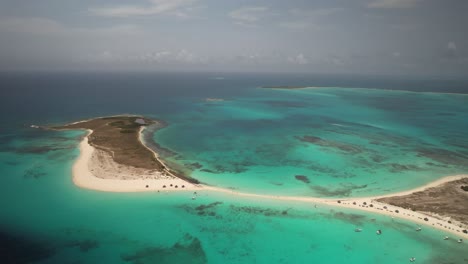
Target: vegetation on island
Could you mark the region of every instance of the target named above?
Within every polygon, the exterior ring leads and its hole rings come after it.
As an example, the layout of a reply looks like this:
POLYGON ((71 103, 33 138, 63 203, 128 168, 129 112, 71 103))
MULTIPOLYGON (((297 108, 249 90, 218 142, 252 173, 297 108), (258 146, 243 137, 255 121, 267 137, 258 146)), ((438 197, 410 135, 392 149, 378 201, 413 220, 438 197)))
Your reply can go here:
POLYGON ((141 116, 112 116, 92 119, 60 126, 50 127, 53 129, 61 130, 66 129, 89 129, 93 131, 88 137, 88 143, 98 149, 108 152, 116 163, 128 166, 169 173, 177 177, 192 183, 200 183, 194 179, 173 171, 168 168, 155 157, 154 153, 143 144, 140 139, 140 130, 142 127, 155 124, 157 121, 152 120, 141 116))

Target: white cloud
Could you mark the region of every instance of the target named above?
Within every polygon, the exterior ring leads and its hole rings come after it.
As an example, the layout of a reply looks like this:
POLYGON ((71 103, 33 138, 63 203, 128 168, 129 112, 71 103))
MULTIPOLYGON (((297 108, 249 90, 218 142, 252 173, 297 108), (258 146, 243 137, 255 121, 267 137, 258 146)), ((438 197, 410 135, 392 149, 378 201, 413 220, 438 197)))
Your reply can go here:
POLYGON ((390 8, 388 9, 395 8, 409 8, 413 7, 423 0, 374 0, 367 5, 370 8, 390 8))
POLYGON ((457 49, 457 47, 455 43, 453 42, 449 42, 447 45, 447 49, 452 51, 456 51, 457 49))
POLYGON ((288 62, 289 62, 293 64, 304 65, 309 63, 308 59, 301 53, 296 56, 292 57, 291 56, 287 58, 288 62))
POLYGON ((125 17, 144 16, 148 16, 166 14, 174 15, 178 17, 186 18, 189 17, 186 13, 189 9, 189 7, 197 0, 149 0, 147 6, 124 5, 120 6, 109 7, 95 8, 89 8, 88 11, 92 14, 97 16, 110 17, 125 17))
POLYGON ((257 6, 255 7, 243 7, 232 11, 228 13, 228 16, 234 20, 236 24, 246 26, 255 26, 256 21, 257 22, 267 15, 268 7, 257 6))

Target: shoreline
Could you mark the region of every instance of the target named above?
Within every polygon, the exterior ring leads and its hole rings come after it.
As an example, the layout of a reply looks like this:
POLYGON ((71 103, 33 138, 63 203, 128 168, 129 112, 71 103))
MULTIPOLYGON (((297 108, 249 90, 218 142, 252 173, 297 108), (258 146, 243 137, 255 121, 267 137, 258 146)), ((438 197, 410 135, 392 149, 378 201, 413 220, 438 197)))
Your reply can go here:
POLYGON ((397 89, 381 88, 383 89, 376 88, 354 87, 347 87, 325 86, 296 86, 298 87, 292 86, 261 86, 257 88, 259 88, 263 89, 284 90, 295 90, 318 89, 344 89, 361 90, 384 91, 396 91, 412 93, 419 93, 434 94, 451 95, 455 95, 468 96, 468 93, 450 92, 445 92, 423 91, 416 91, 397 89))
MULTIPOLYGON (((147 192, 182 191, 204 191, 222 193, 229 195, 235 195, 260 199, 288 201, 307 203, 313 203, 314 206, 321 205, 336 207, 341 207, 389 216, 404 219, 416 223, 415 228, 420 225, 428 226, 452 233, 459 238, 468 239, 468 234, 462 232, 467 229, 467 225, 454 220, 449 223, 445 220, 440 219, 430 215, 412 211, 407 209, 376 201, 381 198, 406 195, 440 185, 451 181, 468 177, 468 175, 463 175, 447 176, 419 187, 413 189, 385 195, 367 197, 347 198, 327 198, 273 195, 249 193, 240 192, 233 190, 199 184, 193 184, 183 180, 171 174, 175 178, 169 179, 140 179, 134 180, 112 179, 105 179, 96 177, 89 169, 89 163, 95 148, 88 144, 88 138, 92 131, 88 129, 88 133, 79 144, 80 154, 73 166, 72 175, 73 183, 79 187, 96 191, 115 192, 147 192), (425 217, 429 221, 424 221, 425 217), (165 184, 166 188, 162 188, 165 184)), ((159 160, 158 154, 146 146, 142 140, 142 129, 139 130, 139 139, 144 146, 149 149, 160 162, 165 166, 165 164, 159 160)))
POLYGON ((88 133, 79 144, 80 154, 73 166, 72 171, 72 179, 74 184, 82 188, 99 191, 114 192, 131 192, 154 191, 162 191, 177 190, 180 186, 180 190, 197 190, 201 189, 200 187, 180 179, 172 175, 174 179, 140 179, 132 180, 110 179, 105 179, 97 177, 90 171, 89 166, 90 161, 95 148, 88 144, 88 138, 92 131, 88 129, 88 133), (166 184, 166 188, 162 187, 166 184))

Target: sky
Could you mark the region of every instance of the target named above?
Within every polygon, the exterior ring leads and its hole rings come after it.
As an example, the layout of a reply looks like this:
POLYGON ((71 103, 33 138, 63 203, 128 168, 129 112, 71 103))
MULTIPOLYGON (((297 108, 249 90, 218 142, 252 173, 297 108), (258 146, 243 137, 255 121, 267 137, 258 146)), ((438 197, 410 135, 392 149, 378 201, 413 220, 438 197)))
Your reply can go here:
POLYGON ((331 74, 457 76, 468 77, 468 0, 462 0, 228 0, 33 0, 0 0, 0 71, 205 71, 228 72, 279 72, 324 73, 331 74))

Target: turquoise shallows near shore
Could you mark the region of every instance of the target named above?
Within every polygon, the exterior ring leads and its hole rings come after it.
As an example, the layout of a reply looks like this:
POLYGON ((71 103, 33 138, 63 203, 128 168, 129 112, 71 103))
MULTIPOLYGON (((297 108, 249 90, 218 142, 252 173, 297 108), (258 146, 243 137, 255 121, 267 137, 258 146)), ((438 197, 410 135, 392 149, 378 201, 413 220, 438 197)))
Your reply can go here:
POLYGON ((409 257, 416 257, 416 263, 465 263, 467 243, 456 243, 455 239, 442 240, 448 234, 428 227, 417 233, 414 223, 358 211, 290 202, 255 200, 220 193, 202 192, 195 201, 191 199, 193 193, 135 193, 123 194, 96 192, 78 188, 71 182, 71 168, 79 152, 77 146, 84 132, 71 131, 53 132, 29 128, 29 124, 64 123, 91 117, 130 112, 165 120, 169 125, 152 136, 160 146, 174 152, 173 156, 166 154, 163 159, 208 184, 252 192, 331 197, 346 195, 357 196, 386 193, 412 188, 446 175, 466 173, 468 96, 459 95, 431 94, 338 88, 285 91, 249 88, 235 94, 212 89, 197 97, 174 96, 157 100, 160 91, 148 91, 137 100, 131 101, 118 92, 109 99, 100 93, 76 99, 77 94, 66 97, 60 102, 48 98, 35 98, 42 103, 33 104, 36 116, 17 110, 10 116, 3 117, 5 126, 0 129, 0 207, 1 239, 14 238, 10 243, 21 256, 29 256, 32 263, 66 263, 72 261, 84 263, 381 263, 409 263, 409 257), (303 142, 304 136, 318 137, 323 141, 303 142), (205 102, 206 97, 222 98, 226 101, 205 102), (310 183, 297 180, 296 175, 308 176, 310 183), (73 111, 59 111, 64 103, 73 111), (379 229, 384 233, 379 236, 374 232, 379 229), (355 228, 362 228, 362 232, 354 232, 355 228))
POLYGON ((468 96, 365 89, 315 88, 299 90, 258 89, 248 96, 222 102, 201 102, 190 112, 172 116, 169 121, 170 125, 154 135, 154 140, 164 147, 177 153, 163 156, 165 160, 205 183, 252 192, 323 197, 366 196, 390 193, 413 188, 444 176, 468 172, 468 139, 465 132, 468 128, 468 96), (309 183, 295 179, 297 175, 307 176, 309 183))

